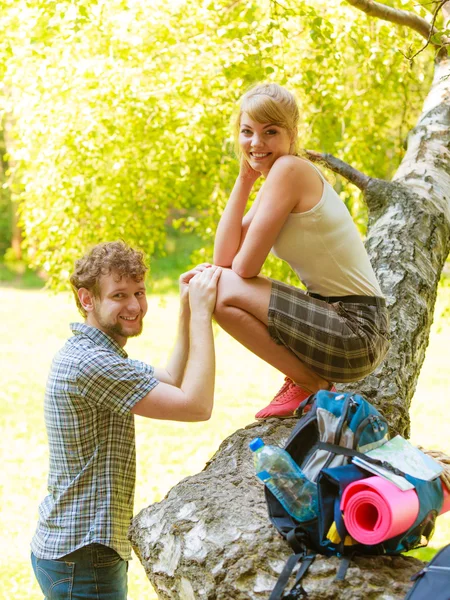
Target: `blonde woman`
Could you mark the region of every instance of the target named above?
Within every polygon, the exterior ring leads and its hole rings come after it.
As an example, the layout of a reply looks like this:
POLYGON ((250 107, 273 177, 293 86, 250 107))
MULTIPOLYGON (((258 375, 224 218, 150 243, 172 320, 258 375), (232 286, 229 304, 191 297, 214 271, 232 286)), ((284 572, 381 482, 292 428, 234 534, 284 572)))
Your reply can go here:
POLYGON ((334 382, 354 382, 370 374, 382 361, 389 347, 389 320, 385 300, 356 227, 345 205, 317 167, 297 155, 297 132, 299 113, 295 99, 289 91, 275 84, 263 84, 255 87, 243 96, 236 122, 236 139, 240 157, 240 171, 217 229, 214 252, 214 264, 224 267, 219 283, 215 317, 221 327, 251 351, 287 376, 282 387, 270 404, 255 415, 258 419, 292 416, 301 401, 320 389, 332 390, 334 382), (286 261, 306 286, 307 291, 258 275, 269 252, 286 261), (245 215, 245 207, 254 184, 262 175, 264 182, 251 207, 245 215))

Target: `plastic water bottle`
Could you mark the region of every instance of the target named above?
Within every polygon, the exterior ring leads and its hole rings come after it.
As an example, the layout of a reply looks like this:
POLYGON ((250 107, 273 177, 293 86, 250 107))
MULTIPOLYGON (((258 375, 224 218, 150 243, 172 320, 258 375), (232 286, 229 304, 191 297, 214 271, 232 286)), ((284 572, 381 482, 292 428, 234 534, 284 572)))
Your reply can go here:
POLYGON ((299 521, 307 521, 317 516, 318 512, 317 485, 306 478, 301 469, 286 450, 276 446, 266 446, 261 438, 256 438, 250 442, 249 446, 254 454, 254 462, 257 475, 279 501, 289 514, 299 521))

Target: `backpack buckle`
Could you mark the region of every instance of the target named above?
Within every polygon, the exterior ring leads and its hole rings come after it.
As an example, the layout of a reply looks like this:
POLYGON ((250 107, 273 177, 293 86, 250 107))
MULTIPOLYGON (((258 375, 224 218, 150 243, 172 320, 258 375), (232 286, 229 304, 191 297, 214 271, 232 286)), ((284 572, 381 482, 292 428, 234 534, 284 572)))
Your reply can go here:
POLYGON ((307 547, 306 538, 305 532, 298 527, 293 527, 286 535, 286 540, 292 549, 296 554, 301 554, 306 555, 307 551, 307 547))

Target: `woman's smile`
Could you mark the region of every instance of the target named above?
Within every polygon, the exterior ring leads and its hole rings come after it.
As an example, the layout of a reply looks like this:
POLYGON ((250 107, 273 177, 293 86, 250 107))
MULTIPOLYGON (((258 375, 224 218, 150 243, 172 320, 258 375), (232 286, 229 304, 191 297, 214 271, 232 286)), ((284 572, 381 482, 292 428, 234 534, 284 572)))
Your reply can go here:
POLYGON ((263 159, 270 155, 272 153, 264 153, 250 152, 250 156, 253 158, 257 160, 259 159, 263 159))
POLYGON ((291 139, 286 129, 272 123, 260 123, 250 118, 249 114, 244 112, 241 117, 239 140, 240 146, 244 155, 250 163, 253 163, 255 169, 267 175, 271 167, 278 157, 289 154, 291 144, 291 139))

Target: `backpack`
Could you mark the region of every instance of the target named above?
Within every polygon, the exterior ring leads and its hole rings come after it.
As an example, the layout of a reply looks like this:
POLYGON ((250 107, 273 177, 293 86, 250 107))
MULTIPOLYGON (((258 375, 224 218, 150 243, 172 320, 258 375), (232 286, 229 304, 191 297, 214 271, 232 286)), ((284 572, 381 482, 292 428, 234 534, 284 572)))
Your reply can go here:
POLYGON ((405 600, 448 600, 450 597, 450 544, 440 550, 425 567, 411 578, 415 582, 405 598, 405 600))
POLYGON ((375 407, 358 394, 340 393, 321 390, 301 403, 296 412, 299 418, 285 446, 287 450, 309 480, 317 483, 318 497, 318 516, 306 522, 299 522, 288 513, 266 486, 265 492, 270 520, 295 552, 288 560, 271 595, 269 600, 277 600, 281 598, 295 565, 300 562, 295 582, 287 598, 298 598, 304 591, 301 585, 301 580, 317 554, 340 557, 342 561, 335 580, 343 580, 352 556, 356 554, 398 554, 427 544, 434 530, 435 520, 443 505, 443 493, 439 478, 433 481, 423 481, 403 473, 385 462, 367 457, 364 453, 383 445, 389 438, 388 423, 375 407), (415 486, 420 505, 419 513, 413 525, 405 532, 380 544, 370 546, 359 543, 349 538, 341 515, 340 504, 343 491, 349 483, 374 475, 362 468, 350 463, 351 457, 359 456, 404 477, 415 486))

